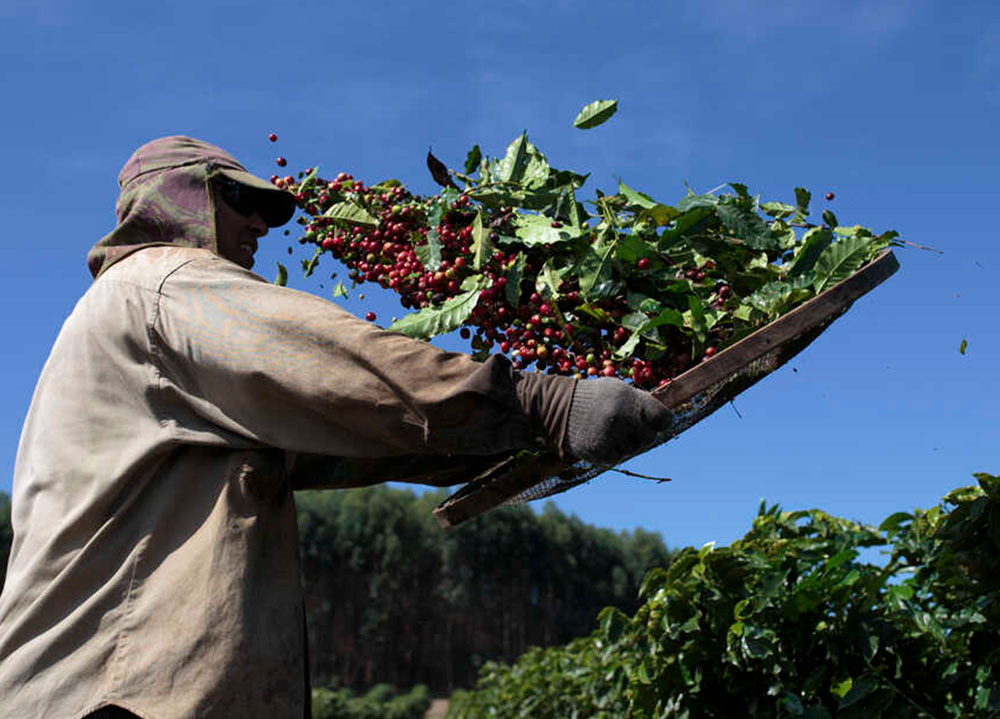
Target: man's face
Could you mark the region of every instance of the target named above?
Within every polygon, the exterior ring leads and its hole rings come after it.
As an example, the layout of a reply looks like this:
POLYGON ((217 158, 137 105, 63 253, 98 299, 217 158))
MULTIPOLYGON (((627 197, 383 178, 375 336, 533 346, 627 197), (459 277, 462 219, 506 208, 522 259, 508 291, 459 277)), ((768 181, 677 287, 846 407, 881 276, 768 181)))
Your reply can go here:
POLYGON ((258 211, 254 211, 247 216, 241 214, 228 204, 217 186, 213 185, 212 191, 214 196, 217 249, 219 255, 234 262, 247 269, 251 269, 254 264, 254 255, 258 248, 258 238, 267 234, 268 226, 258 211))

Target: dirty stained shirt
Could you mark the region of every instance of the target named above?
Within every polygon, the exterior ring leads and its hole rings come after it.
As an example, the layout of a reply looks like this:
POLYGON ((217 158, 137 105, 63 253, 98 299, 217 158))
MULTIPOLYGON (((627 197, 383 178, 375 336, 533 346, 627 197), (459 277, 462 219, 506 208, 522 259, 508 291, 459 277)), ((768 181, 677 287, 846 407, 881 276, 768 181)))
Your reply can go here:
MULTIPOLYGON (((298 459, 321 457, 368 462, 395 456, 491 456, 537 443, 539 430, 516 398, 520 376, 501 357, 482 363, 377 328, 312 295, 276 286, 205 249, 155 246, 133 253, 102 273, 68 317, 42 371, 22 433, 13 485, 14 542, 0 606, 0 717, 78 718, 106 704, 117 704, 147 719, 302 717, 305 705, 302 610, 293 491, 298 459)), ((567 415, 573 387, 570 381, 543 395, 549 415, 567 415)), ((314 475, 305 483, 324 486, 314 475)))

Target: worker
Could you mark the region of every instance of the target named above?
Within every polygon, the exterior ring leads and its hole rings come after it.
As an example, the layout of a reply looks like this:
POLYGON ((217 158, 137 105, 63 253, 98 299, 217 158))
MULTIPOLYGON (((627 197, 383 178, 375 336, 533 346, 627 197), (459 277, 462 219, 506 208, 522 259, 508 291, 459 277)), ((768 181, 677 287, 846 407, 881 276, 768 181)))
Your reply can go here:
POLYGON ((23 428, 14 471, 12 503, 13 544, 0 605, 0 714, 4 719, 141 717, 151 719, 303 717, 310 713, 293 489, 350 486, 395 478, 414 457, 446 469, 532 447, 556 448, 568 457, 610 463, 653 442, 671 418, 656 400, 616 379, 586 380, 515 371, 501 355, 481 362, 375 326, 314 295, 271 284, 251 271, 260 236, 292 218, 294 197, 249 173, 230 154, 207 142, 178 136, 154 140, 136 151, 121 170, 116 227, 91 249, 86 260, 94 281, 65 322, 42 370, 23 428))

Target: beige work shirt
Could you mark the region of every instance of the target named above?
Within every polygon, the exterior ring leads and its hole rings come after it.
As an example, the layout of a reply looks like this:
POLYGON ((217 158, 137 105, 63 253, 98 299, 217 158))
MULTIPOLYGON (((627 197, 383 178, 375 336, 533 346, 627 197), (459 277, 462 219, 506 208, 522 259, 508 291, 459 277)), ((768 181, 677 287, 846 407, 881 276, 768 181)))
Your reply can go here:
MULTIPOLYGON (((356 458, 358 467, 378 466, 369 460, 410 455, 490 455, 533 444, 536 431, 515 396, 520 379, 500 358, 481 363, 375 327, 314 296, 275 285, 204 249, 151 246, 118 261, 96 280, 66 321, 40 377, 22 433, 13 481, 13 547, 0 606, 0 718, 76 719, 106 704, 117 704, 147 719, 302 717, 305 702, 302 611, 293 490, 297 463, 315 470, 327 458, 356 458)), ((336 485, 344 478, 327 481, 312 472, 301 484, 336 485)), ((567 406, 571 391, 557 400, 567 406)))

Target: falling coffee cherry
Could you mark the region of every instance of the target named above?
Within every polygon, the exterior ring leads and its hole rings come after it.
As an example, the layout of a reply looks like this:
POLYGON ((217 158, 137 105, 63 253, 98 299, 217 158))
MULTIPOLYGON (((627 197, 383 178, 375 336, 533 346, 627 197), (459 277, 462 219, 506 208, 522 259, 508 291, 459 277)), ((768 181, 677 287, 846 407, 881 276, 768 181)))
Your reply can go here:
POLYGON ((277 135, 273 132, 268 135, 268 139, 272 142, 275 142, 277 139, 277 135))
POLYGON ((825 197, 826 201, 831 201, 835 199, 835 193, 831 191, 825 194, 825 197))
POLYGON ((375 321, 377 316, 375 312, 370 311, 365 314, 365 319, 370 322, 374 322, 375 321))
POLYGON ((280 156, 276 158, 276 163, 279 167, 283 167, 287 165, 287 161, 286 158, 280 156))

